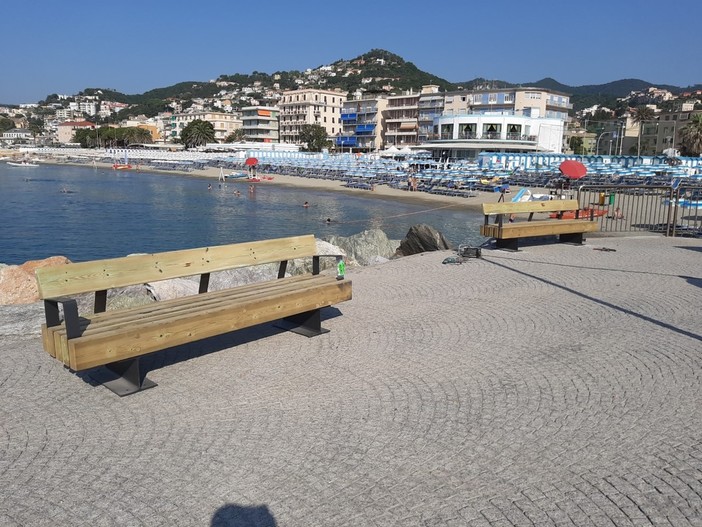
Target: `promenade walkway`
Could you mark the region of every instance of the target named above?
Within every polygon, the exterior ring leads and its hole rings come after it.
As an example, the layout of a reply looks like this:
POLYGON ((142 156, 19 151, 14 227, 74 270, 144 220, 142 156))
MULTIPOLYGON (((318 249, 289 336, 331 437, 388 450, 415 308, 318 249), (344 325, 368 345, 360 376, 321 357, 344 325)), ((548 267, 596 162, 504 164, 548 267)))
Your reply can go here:
POLYGON ((618 526, 701 526, 702 517, 702 240, 647 237, 590 238, 585 246, 542 245, 525 247, 518 253, 484 250, 484 258, 457 265, 441 264, 450 253, 428 253, 351 271, 355 299, 330 312, 325 324, 332 332, 310 340, 265 326, 153 356, 150 376, 159 387, 122 399, 67 372, 43 352, 38 333, 42 306, 0 306, 0 525, 143 526, 207 525, 264 526, 525 526, 537 525, 618 526))

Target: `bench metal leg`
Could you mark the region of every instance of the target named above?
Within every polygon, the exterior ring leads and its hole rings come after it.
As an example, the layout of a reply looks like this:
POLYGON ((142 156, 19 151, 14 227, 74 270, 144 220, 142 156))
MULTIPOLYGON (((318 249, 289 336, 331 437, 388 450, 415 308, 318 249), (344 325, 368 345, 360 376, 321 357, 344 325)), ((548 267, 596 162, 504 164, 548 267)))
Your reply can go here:
POLYGON ((104 366, 111 372, 117 375, 117 378, 102 381, 103 386, 120 396, 125 396, 150 388, 157 386, 157 384, 146 378, 145 373, 142 374, 139 364, 139 358, 135 358, 122 361, 111 363, 104 366))
POLYGON ((287 317, 277 322, 274 326, 309 337, 316 336, 330 331, 321 327, 321 310, 317 309, 310 311, 287 317))
POLYGON ((569 234, 559 234, 559 242, 564 243, 569 243, 581 245, 584 241, 583 237, 583 233, 573 233, 569 234))
POLYGON ((518 238, 508 239, 502 239, 496 238, 496 248, 500 249, 504 249, 514 251, 518 251, 518 238))

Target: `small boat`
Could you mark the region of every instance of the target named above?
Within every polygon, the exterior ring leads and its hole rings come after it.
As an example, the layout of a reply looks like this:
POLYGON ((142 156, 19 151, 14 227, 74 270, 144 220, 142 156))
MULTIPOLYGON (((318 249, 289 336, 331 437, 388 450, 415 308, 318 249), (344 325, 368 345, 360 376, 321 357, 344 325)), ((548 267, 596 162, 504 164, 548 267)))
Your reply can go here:
POLYGON ((25 161, 17 162, 7 161, 7 164, 11 166, 20 167, 37 167, 40 165, 25 161))
POLYGON ((252 182, 258 182, 262 181, 261 179, 255 176, 247 176, 247 181, 252 182))
POLYGON ((115 160, 115 161, 111 167, 115 170, 128 170, 132 168, 132 166, 129 162, 127 152, 125 149, 124 159, 122 163, 120 163, 115 160))
POLYGON ((225 178, 230 179, 243 179, 248 177, 249 176, 245 173, 241 172, 232 172, 226 175, 225 174, 225 178))
POLYGON ((599 217, 603 216, 607 213, 607 209, 581 209, 578 211, 566 211, 559 213, 550 213, 549 216, 550 218, 571 219, 576 219, 576 212, 577 212, 577 218, 582 219, 589 219, 591 215, 595 217, 599 217))

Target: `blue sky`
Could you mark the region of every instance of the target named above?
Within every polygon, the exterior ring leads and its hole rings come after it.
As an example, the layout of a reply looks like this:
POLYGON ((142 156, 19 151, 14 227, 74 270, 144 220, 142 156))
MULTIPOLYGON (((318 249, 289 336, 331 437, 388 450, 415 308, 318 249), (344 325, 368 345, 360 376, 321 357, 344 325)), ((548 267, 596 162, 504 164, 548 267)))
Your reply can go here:
POLYGON ((70 0, 6 0, 0 7, 2 43, 0 50, 0 103, 35 102, 52 93, 73 94, 87 87, 112 88, 130 95, 188 80, 205 81, 226 74, 313 68, 342 59, 350 59, 377 47, 397 54, 424 70, 455 83, 479 77, 523 83, 549 77, 568 85, 600 84, 625 78, 637 78, 656 84, 687 86, 702 83, 702 31, 698 30, 702 12, 701 0, 619 0, 574 2, 547 0, 378 1, 374 2, 268 1, 121 0, 117 2, 70 0))

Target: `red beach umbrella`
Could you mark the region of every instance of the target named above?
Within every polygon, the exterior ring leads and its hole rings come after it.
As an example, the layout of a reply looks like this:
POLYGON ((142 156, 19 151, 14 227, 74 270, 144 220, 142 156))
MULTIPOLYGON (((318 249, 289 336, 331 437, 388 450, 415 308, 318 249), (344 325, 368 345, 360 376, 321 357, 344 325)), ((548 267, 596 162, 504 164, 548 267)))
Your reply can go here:
POLYGON ((587 174, 587 170, 585 166, 581 163, 577 161, 573 160, 566 160, 559 165, 559 169, 562 174, 566 177, 570 179, 579 179, 583 177, 587 174))
POLYGON ((249 166, 253 166, 257 165, 258 161, 258 159, 253 157, 249 157, 251 158, 247 158, 245 162, 245 165, 249 166))

